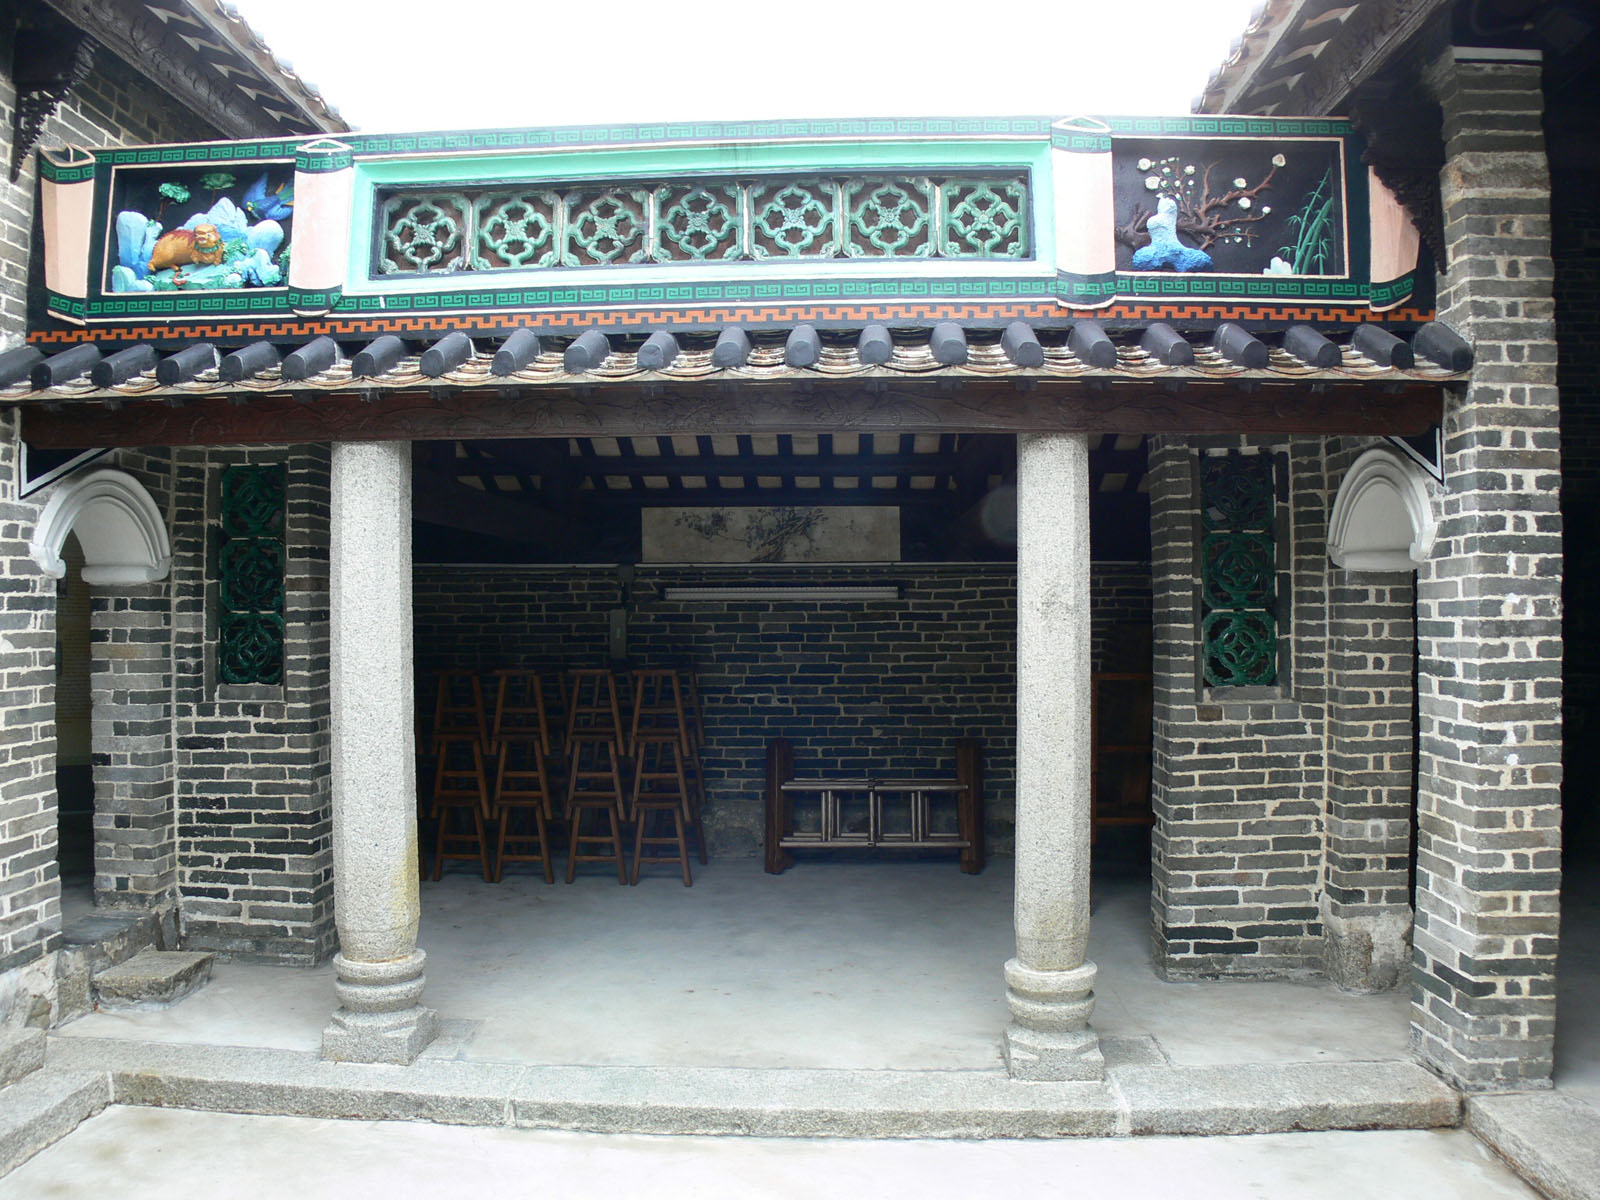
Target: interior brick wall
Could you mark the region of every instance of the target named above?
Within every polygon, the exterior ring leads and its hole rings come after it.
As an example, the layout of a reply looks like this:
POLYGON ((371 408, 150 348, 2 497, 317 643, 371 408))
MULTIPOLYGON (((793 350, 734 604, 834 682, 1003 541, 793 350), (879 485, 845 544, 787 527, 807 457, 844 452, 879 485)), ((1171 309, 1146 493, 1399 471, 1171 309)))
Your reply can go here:
MULTIPOLYGON (((988 835, 996 852, 1008 853, 1013 835, 1016 631, 1014 566, 901 564, 897 566, 725 568, 639 567, 633 584, 627 650, 634 666, 694 664, 703 698, 707 731, 708 838, 714 854, 750 855, 760 852, 764 743, 777 736, 793 739, 800 770, 954 770, 953 739, 972 735, 984 740, 988 835), (893 584, 903 589, 899 601, 668 601, 662 595, 668 586, 803 584, 893 584)), ((621 590, 613 567, 466 567, 417 564, 414 591, 419 708, 431 715, 433 682, 439 669, 559 668, 606 665, 608 611, 620 605, 621 590)), ((1134 670, 1151 619, 1148 564, 1095 564, 1094 616, 1095 664, 1134 670)))

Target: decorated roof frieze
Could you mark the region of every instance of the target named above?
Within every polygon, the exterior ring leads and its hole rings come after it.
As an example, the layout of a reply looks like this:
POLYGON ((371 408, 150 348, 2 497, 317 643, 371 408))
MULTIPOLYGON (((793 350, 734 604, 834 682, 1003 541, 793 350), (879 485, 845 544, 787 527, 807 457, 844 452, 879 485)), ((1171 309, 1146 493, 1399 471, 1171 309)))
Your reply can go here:
POLYGON ((1431 309, 1431 277, 1406 214, 1360 164, 1360 144, 1347 122, 1331 118, 1138 117, 980 117, 642 124, 274 139, 52 153, 43 158, 48 321, 98 325, 203 318, 281 320, 287 337, 304 319, 352 314, 534 313, 649 307, 739 309, 747 324, 783 323, 786 303, 966 300, 1057 308, 1065 317, 1133 302, 1171 304, 1170 320, 1204 328, 1220 303, 1253 302, 1264 320, 1310 303, 1349 308, 1355 319, 1406 321, 1431 309))

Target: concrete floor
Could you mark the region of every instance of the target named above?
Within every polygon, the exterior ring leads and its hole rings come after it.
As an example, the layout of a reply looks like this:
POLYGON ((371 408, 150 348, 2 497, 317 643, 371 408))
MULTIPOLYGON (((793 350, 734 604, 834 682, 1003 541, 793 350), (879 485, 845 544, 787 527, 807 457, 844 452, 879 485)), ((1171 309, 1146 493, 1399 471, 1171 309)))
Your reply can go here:
MULTIPOLYGON (((948 862, 804 862, 782 876, 766 876, 757 860, 721 859, 699 869, 691 890, 663 871, 628 889, 597 873, 569 886, 519 874, 493 886, 462 871, 424 886, 421 944, 429 954, 427 999, 447 1022, 431 1056, 535 1064, 999 1070, 1001 1033, 1007 1021, 1001 967, 1012 953, 1010 861, 998 860, 979 876, 963 876, 948 862)), ((1178 1065, 1407 1059, 1408 996, 1346 996, 1322 981, 1165 983, 1150 968, 1148 880, 1097 878, 1091 953, 1100 967, 1094 1024, 1104 1037, 1149 1036, 1178 1065)), ((331 965, 309 970, 220 961, 207 988, 166 1011, 91 1014, 60 1029, 63 1035, 315 1050, 334 1002, 331 965)))
POLYGON ((869 1196, 986 1197, 1009 1195, 1108 1195, 1212 1200, 1347 1200, 1351 1197, 1424 1195, 1494 1200, 1535 1197, 1490 1151, 1464 1131, 1289 1134, 1224 1138, 1163 1138, 980 1142, 870 1142, 611 1136, 235 1115, 141 1108, 112 1108, 0 1181, 0 1195, 40 1200, 95 1195, 144 1200, 190 1195, 216 1200, 292 1196, 300 1200, 343 1200, 350 1196, 429 1197, 552 1195, 566 1197, 641 1195, 663 1198, 869 1196))

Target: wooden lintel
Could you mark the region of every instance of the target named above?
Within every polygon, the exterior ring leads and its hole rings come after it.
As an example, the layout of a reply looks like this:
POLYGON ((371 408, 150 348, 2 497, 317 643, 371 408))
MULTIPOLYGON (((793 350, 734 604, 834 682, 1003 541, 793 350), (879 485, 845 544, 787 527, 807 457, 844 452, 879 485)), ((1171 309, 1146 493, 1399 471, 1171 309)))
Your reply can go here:
POLYGON ((180 409, 142 400, 108 412, 97 400, 65 404, 53 413, 38 405, 23 405, 22 438, 37 448, 290 444, 306 442, 835 432, 962 433, 1060 432, 1194 435, 1243 433, 1415 435, 1436 426, 1442 413, 1442 385, 1416 379, 1388 384, 1323 381, 1319 392, 1300 384, 1193 381, 1174 391, 1155 383, 1116 381, 1095 390, 1080 380, 1040 379, 1026 392, 1009 382, 966 380, 950 391, 897 382, 874 394, 840 380, 802 393, 791 387, 748 385, 734 392, 686 386, 648 397, 641 388, 621 384, 591 389, 584 395, 552 388, 444 391, 371 389, 363 394, 324 393, 305 403, 287 393, 258 394, 242 405, 225 395, 195 396, 180 409))

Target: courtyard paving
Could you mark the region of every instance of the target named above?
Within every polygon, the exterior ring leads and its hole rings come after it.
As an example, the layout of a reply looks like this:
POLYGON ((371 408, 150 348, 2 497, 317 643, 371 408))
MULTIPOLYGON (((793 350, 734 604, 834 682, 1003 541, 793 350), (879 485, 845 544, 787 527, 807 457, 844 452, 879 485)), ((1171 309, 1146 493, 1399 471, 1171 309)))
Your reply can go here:
POLYGON ((844 1196, 992 1197, 1031 1194, 1182 1198, 1186 1200, 1348 1200, 1352 1197, 1432 1196, 1495 1200, 1537 1196, 1473 1136, 1460 1130, 1295 1134, 1218 1138, 1075 1139, 1051 1141, 887 1141, 609 1136, 499 1129, 471 1129, 402 1122, 349 1122, 118 1107, 110 1109, 0 1181, 0 1196, 48 1200, 99 1195, 128 1200, 164 1200, 183 1195, 233 1200, 294 1196, 298 1200, 342 1200, 354 1196, 449 1198, 495 1196, 727 1198, 844 1196))

